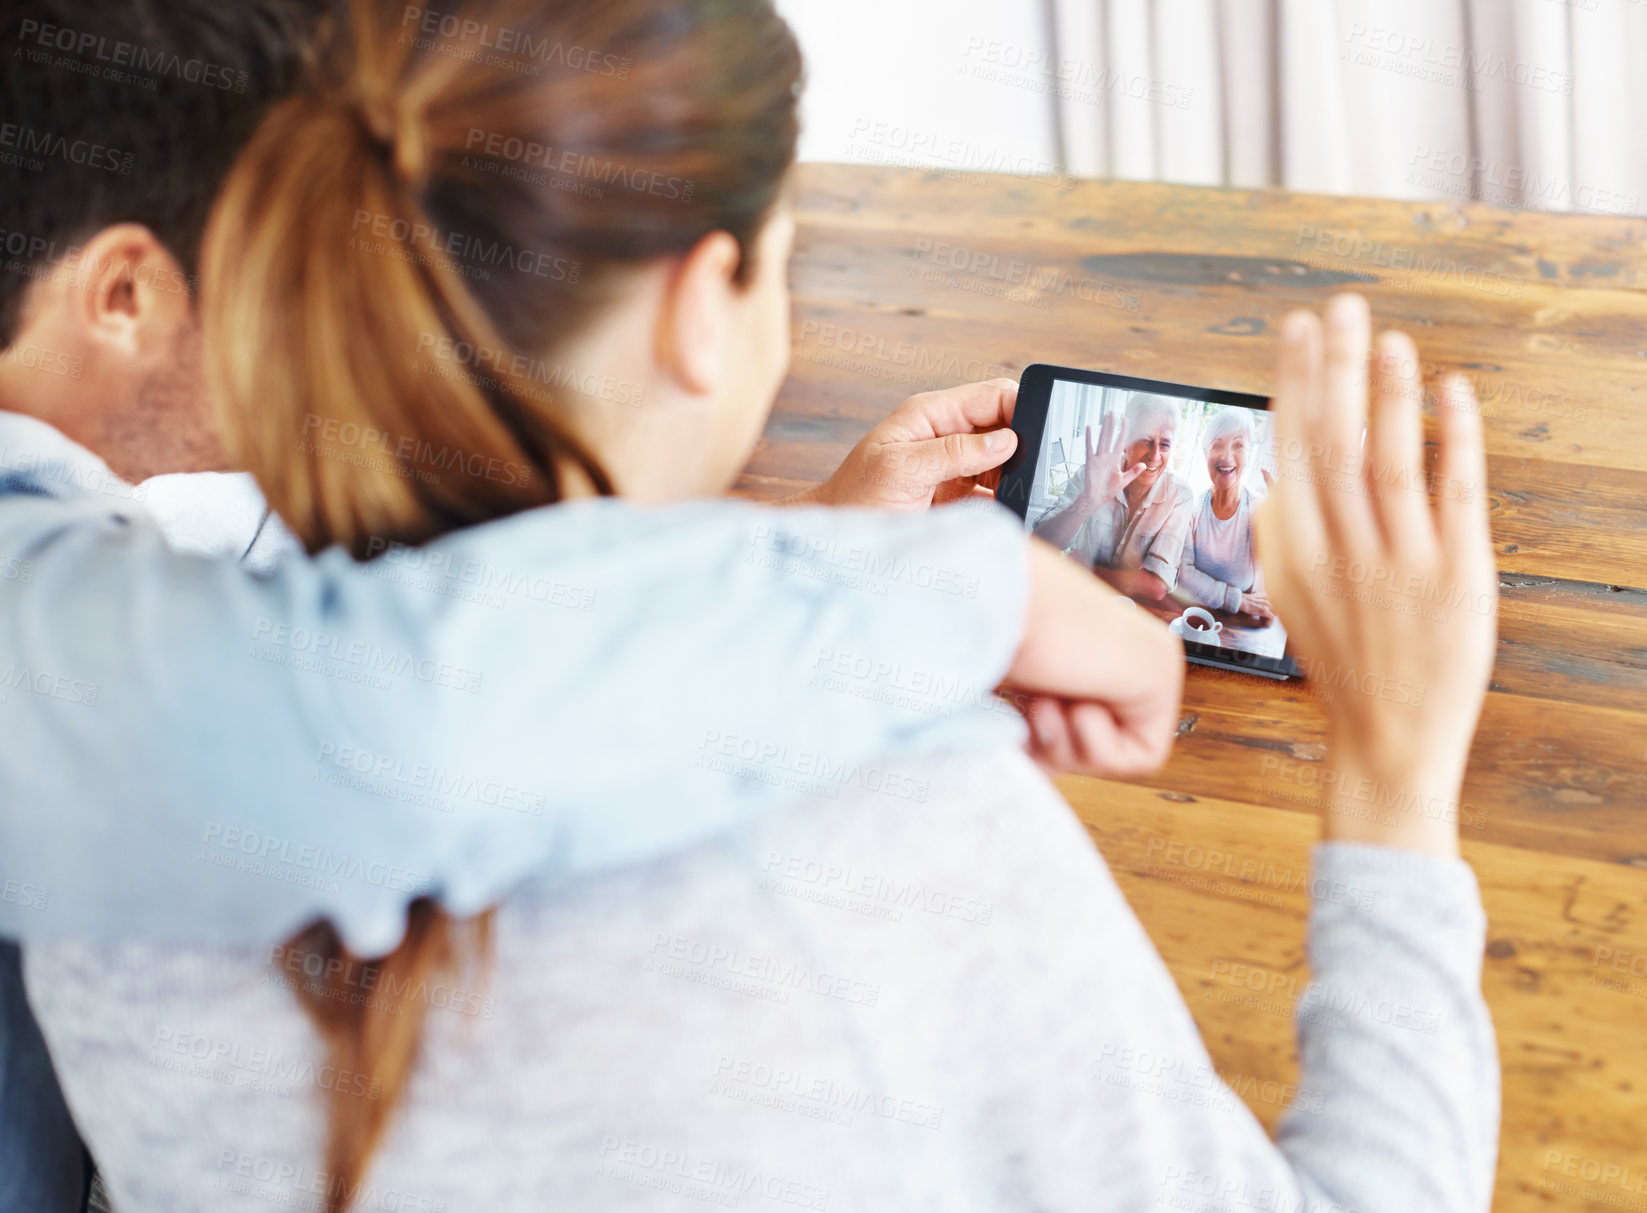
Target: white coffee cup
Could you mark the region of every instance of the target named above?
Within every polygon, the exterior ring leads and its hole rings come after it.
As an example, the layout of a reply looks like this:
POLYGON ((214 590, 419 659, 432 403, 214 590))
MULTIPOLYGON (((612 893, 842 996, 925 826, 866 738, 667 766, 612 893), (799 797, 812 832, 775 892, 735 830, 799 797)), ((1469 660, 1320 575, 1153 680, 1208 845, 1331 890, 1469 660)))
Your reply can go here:
POLYGON ((1215 646, 1221 645, 1219 637, 1224 625, 1215 619, 1210 612, 1202 608, 1191 606, 1170 624, 1169 629, 1184 640, 1215 646))

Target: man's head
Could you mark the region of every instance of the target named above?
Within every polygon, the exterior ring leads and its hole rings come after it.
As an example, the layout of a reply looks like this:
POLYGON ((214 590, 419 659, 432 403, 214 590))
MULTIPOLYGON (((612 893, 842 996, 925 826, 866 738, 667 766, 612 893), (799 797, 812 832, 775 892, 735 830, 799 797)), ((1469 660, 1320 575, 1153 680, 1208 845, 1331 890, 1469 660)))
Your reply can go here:
POLYGON ((205 398, 194 291, 201 238, 219 186, 265 112, 297 83, 304 49, 327 0, 13 0, 0 15, 0 160, 9 183, 0 193, 0 407, 38 416, 97 453, 126 478, 220 467, 223 460, 205 398))
POLYGON ((1138 491, 1146 491, 1153 486, 1169 463, 1179 421, 1178 402, 1166 397, 1148 394, 1135 394, 1128 402, 1126 414, 1124 466, 1144 465, 1144 470, 1133 483, 1138 491))

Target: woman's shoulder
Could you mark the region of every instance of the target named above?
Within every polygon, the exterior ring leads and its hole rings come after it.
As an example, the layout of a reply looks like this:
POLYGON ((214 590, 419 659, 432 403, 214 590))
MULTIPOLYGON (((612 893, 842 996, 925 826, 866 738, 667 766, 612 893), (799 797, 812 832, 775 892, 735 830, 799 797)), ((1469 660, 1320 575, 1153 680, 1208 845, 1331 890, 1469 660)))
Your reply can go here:
POLYGON ((766 820, 749 833, 750 853, 759 857, 766 876, 805 876, 808 870, 883 873, 896 886, 964 889, 979 902, 1018 899, 1027 884, 1064 886, 1103 877, 1103 863, 1084 827, 1056 788, 1018 746, 1003 746, 912 756, 859 771, 842 771, 838 796, 821 787, 811 804, 798 806, 789 817, 766 820))
POLYGON ((505 903, 505 921, 532 931, 577 905, 651 903, 654 911, 666 914, 673 905, 741 897, 740 888, 761 903, 779 885, 803 900, 843 896, 854 905, 895 888, 969 887, 979 898, 1014 896, 1029 874, 1040 880, 1061 869, 1074 880, 1103 879, 1103 865, 1087 833, 1064 798, 1018 745, 1006 742, 967 749, 895 754, 864 762, 834 762, 825 754, 795 755, 784 780, 793 795, 788 807, 749 818, 727 833, 644 864, 563 884, 531 881, 505 903))

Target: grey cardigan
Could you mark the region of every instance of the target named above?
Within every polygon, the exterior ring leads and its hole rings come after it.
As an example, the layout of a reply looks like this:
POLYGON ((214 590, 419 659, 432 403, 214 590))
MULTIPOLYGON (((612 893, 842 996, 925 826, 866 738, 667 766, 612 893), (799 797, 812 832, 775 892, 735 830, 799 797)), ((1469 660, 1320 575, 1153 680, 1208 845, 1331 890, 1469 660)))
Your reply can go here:
MULTIPOLYGON (((1283 1004, 1296 995, 1301 1078, 1275 1142, 1216 1073, 1174 982, 1077 819, 1023 755, 1005 749, 901 765, 897 776, 815 772, 798 806, 652 863, 552 890, 527 885, 502 906, 491 978, 471 970, 412 994, 429 1004, 421 1063, 354 1207, 420 1213, 735 1208, 759 1210, 1226 1210, 1232 1213, 1482 1213, 1490 1206, 1498 1129, 1499 1061, 1479 982, 1485 924, 1475 880, 1465 864, 1340 843, 1316 849, 1309 950, 1315 980, 1266 994, 1283 1004)), ((337 1088, 371 1100, 376 1077, 333 1070, 290 990, 301 977, 281 951, 55 944, 26 950, 27 985, 73 1109, 120 1213, 247 1213, 313 1205, 332 1181, 321 1170, 325 1099, 337 1088)))

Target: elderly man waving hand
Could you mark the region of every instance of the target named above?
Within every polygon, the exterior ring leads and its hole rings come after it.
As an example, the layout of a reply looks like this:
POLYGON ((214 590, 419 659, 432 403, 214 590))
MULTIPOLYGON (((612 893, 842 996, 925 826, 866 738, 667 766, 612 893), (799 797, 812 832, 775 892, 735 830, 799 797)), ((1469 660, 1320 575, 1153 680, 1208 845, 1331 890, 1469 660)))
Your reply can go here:
POLYGON ((1034 535, 1080 559, 1120 593, 1145 601, 1162 602, 1176 587, 1179 566, 1191 520, 1192 492, 1168 467, 1180 419, 1176 402, 1161 395, 1135 394, 1123 414, 1112 413, 1104 418, 1096 446, 1089 426, 1086 432, 1086 459, 1062 495, 1034 526, 1034 535))

